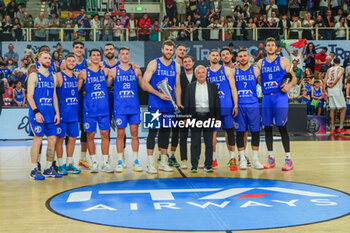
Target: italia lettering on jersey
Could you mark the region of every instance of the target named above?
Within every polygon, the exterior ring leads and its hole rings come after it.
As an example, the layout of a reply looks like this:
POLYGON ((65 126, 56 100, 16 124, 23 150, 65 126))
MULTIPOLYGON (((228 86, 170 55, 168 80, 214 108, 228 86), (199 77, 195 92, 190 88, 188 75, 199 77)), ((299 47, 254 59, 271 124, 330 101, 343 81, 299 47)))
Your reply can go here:
POLYGON ((127 70, 123 70, 120 66, 116 66, 116 75, 114 81, 114 114, 136 114, 140 112, 140 106, 138 98, 137 85, 137 77, 135 72, 131 67, 127 70))
POLYGON ((249 103, 256 103, 258 102, 258 98, 256 88, 256 77, 254 73, 254 68, 255 67, 251 66, 246 70, 238 69, 235 70, 235 82, 237 90, 238 96, 238 103, 242 104, 249 103))
POLYGON ((281 64, 281 57, 277 56, 275 60, 271 62, 268 62, 266 58, 263 59, 261 66, 261 81, 262 91, 264 95, 273 93, 277 93, 280 92, 280 87, 282 83, 284 77, 286 73, 286 71, 282 69, 281 64))
POLYGON ((14 88, 16 94, 15 98, 17 101, 18 102, 21 104, 23 104, 24 98, 23 88, 21 88, 19 92, 17 89, 18 88, 14 88))
POLYGON ((62 76, 62 82, 60 87, 57 87, 57 93, 60 112, 61 121, 64 122, 73 122, 78 121, 79 98, 77 78, 74 73, 71 77, 66 74, 67 73, 61 72, 62 76))
MULTIPOLYGON (((55 86, 53 74, 50 72, 48 76, 43 75, 43 74, 39 72, 37 73, 38 77, 38 78, 36 86, 34 90, 34 93, 33 98, 37 107, 42 115, 45 123, 53 123, 54 121, 55 112, 53 102, 53 98, 55 86)), ((31 119, 35 119, 35 115, 31 107, 29 107, 29 118, 31 119)))
MULTIPOLYGON (((174 99, 174 89, 176 81, 176 63, 174 60, 168 65, 167 66, 162 63, 159 58, 156 59, 157 63, 157 66, 155 71, 150 81, 150 85, 156 90, 160 91, 158 85, 162 80, 167 79, 171 94, 174 99)), ((149 111, 154 112, 158 110, 163 113, 170 113, 174 111, 174 107, 170 101, 163 100, 156 96, 151 93, 149 93, 149 102, 148 107, 149 111)))
POLYGON ((109 106, 107 86, 106 77, 104 71, 100 69, 96 72, 88 68, 86 70, 86 79, 84 87, 85 93, 83 106, 84 110, 84 115, 88 117, 92 117, 103 116, 109 115, 109 106))
POLYGON ((217 85, 218 89, 219 96, 221 109, 221 115, 223 116, 232 114, 233 108, 233 103, 230 84, 228 79, 225 73, 225 68, 226 67, 222 66, 216 71, 214 71, 209 68, 207 71, 207 77, 208 81, 217 85))

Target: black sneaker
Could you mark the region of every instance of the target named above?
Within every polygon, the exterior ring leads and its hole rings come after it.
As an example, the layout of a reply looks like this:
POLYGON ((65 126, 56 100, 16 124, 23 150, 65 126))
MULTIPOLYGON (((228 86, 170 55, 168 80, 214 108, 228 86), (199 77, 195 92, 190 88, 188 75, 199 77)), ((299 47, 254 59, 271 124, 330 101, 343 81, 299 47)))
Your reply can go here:
POLYGON ((191 173, 198 173, 198 168, 194 167, 191 168, 191 173))
POLYGON ((52 166, 55 172, 58 173, 59 172, 58 169, 58 165, 57 167, 55 159, 52 163, 52 166))
POLYGON ((38 170, 41 171, 41 166, 40 162, 37 162, 38 170))
POLYGON ((169 156, 168 163, 169 166, 179 167, 180 165, 176 160, 175 156, 171 156, 170 158, 169 156))

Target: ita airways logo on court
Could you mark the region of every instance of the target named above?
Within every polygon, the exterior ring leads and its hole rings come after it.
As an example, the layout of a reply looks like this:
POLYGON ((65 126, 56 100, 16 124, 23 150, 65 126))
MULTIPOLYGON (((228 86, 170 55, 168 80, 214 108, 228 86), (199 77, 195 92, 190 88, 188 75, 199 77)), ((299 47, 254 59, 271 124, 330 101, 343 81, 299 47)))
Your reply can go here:
POLYGON ((161 126, 161 118, 162 114, 161 114, 158 109, 156 112, 144 112, 144 128, 153 129, 159 129, 161 126))
POLYGON ((47 206, 51 211, 66 217, 92 223, 121 227, 160 230, 203 231, 251 230, 286 227, 316 223, 344 216, 350 214, 350 195, 343 192, 323 187, 299 183, 269 180, 230 178, 171 178, 167 179, 158 179, 136 180, 117 182, 87 186, 67 191, 50 198, 47 202, 47 206))

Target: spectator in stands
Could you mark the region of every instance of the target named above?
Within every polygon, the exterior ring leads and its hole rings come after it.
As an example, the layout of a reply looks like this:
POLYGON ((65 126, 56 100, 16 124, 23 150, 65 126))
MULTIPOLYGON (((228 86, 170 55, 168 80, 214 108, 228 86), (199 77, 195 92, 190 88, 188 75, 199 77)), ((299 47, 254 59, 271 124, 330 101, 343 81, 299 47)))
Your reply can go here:
POLYGON ((93 16, 93 18, 90 23, 91 24, 91 28, 95 29, 96 35, 96 40, 99 41, 100 41, 101 32, 100 29, 102 27, 101 24, 101 20, 100 22, 99 18, 98 14, 97 14, 93 16))
POLYGON ((6 62, 10 59, 14 60, 13 61, 13 63, 17 68, 18 64, 18 61, 19 57, 18 53, 14 52, 14 46, 12 43, 8 45, 8 51, 9 52, 5 53, 4 58, 4 62, 6 62))
MULTIPOLYGON (((60 25, 59 19, 57 17, 56 13, 52 13, 48 23, 48 27, 51 28, 58 28, 60 25)), ((59 39, 59 29, 50 29, 48 35, 49 42, 50 41, 58 41, 59 39)))
POLYGON ((291 18, 293 16, 299 16, 300 12, 300 8, 301 0, 289 0, 289 6, 288 6, 291 18))
POLYGON ((105 41, 112 41, 113 35, 112 31, 114 23, 110 16, 108 12, 105 12, 104 17, 103 21, 102 19, 103 32, 102 40, 105 41))
POLYGON ((87 31, 86 33, 85 27, 86 29, 84 22, 85 21, 80 20, 82 21, 78 21, 81 23, 78 23, 77 38, 77 40, 81 41, 85 41, 86 39, 87 31))
POLYGON ((306 48, 306 44, 304 44, 303 48, 300 54, 299 51, 297 48, 294 48, 292 53, 291 54, 289 50, 286 46, 285 49, 288 54, 290 58, 290 60, 291 64, 295 59, 297 61, 299 69, 303 69, 303 56, 306 48))
POLYGON ((237 40, 242 41, 244 37, 244 34, 246 25, 244 21, 239 17, 235 20, 233 27, 236 28, 237 28, 234 33, 234 37, 233 35, 234 40, 237 40))
POLYGON ((319 72, 319 76, 315 78, 318 78, 322 80, 324 79, 328 69, 332 67, 333 66, 332 64, 332 60, 333 60, 331 56, 327 56, 326 59, 326 60, 325 64, 321 65, 319 72))
POLYGON ((202 27, 206 27, 208 24, 208 18, 210 11, 210 7, 206 1, 204 0, 200 0, 200 2, 197 6, 197 10, 200 17, 202 27))
POLYGON ((34 32, 35 36, 35 40, 38 41, 46 41, 46 30, 45 30, 48 26, 49 23, 47 19, 45 17, 44 19, 44 14, 42 11, 39 15, 39 17, 35 18, 34 23, 34 27, 37 29, 34 32))
POLYGON ((191 34, 193 35, 192 37, 193 41, 198 41, 198 27, 191 22, 189 22, 187 26, 187 30, 189 34, 189 39, 191 39, 191 34))
POLYGON ((313 21, 311 17, 312 17, 310 13, 306 13, 304 17, 304 19, 301 24, 302 27, 304 28, 302 32, 302 38, 309 40, 312 40, 313 38, 313 33, 311 29, 313 28, 314 20, 313 21))
POLYGON ((336 23, 334 28, 338 30, 335 31, 335 38, 338 40, 345 40, 346 38, 346 28, 348 28, 348 26, 346 22, 345 23, 345 19, 346 18, 342 17, 338 20, 340 21, 336 23))
MULTIPOLYGON (((301 80, 304 78, 304 74, 303 69, 299 67, 299 60, 298 62, 295 58, 292 62, 293 65, 292 70, 295 72, 298 83, 299 85, 300 81, 301 80)), ((299 96, 299 93, 298 94, 299 96)))
POLYGON ((347 58, 344 59, 343 67, 345 70, 345 75, 346 79, 350 80, 350 53, 347 58))
POLYGON ((299 103, 298 98, 300 94, 300 86, 298 85, 293 86, 290 90, 289 90, 287 94, 288 94, 288 98, 290 103, 299 103))
POLYGON ((190 39, 189 37, 189 33, 184 23, 181 23, 180 26, 180 30, 178 31, 177 40, 180 41, 185 41, 190 39))
POLYGON ((334 17, 335 22, 339 22, 341 20, 339 19, 345 16, 343 11, 341 8, 337 11, 336 16, 334 13, 333 15, 335 15, 334 17))
POLYGON ((60 18, 61 14, 61 6, 58 0, 54 0, 52 1, 48 4, 48 8, 47 9, 48 15, 50 15, 52 16, 53 12, 54 13, 56 14, 57 18, 60 18))
MULTIPOLYGON (((222 5, 221 0, 213 0, 210 4, 210 13, 211 17, 213 17, 220 18, 222 10, 222 5)), ((238 14, 238 11, 234 11, 237 12, 238 14)))
MULTIPOLYGON (((281 19, 278 24, 278 26, 280 29, 279 33, 280 39, 285 39, 285 31, 283 30, 287 30, 291 27, 291 23, 290 22, 288 18, 287 20, 287 15, 283 14, 285 15, 282 15, 281 19)), ((288 35, 288 31, 287 31, 287 35, 288 35)))
POLYGON ((253 56, 253 58, 255 61, 256 62, 266 57, 266 53, 264 43, 262 42, 260 42, 258 46, 258 50, 257 51, 253 51, 251 52, 253 56))
POLYGON ((128 31, 129 35, 129 41, 136 41, 137 39, 138 33, 137 29, 138 25, 138 21, 135 17, 134 13, 131 13, 129 18, 126 23, 126 28, 127 28, 130 30, 128 31))
POLYGON ((6 6, 3 0, 0 0, 0 14, 3 18, 5 16, 6 12, 6 6))
POLYGON ((252 4, 249 9, 250 16, 254 18, 255 17, 259 17, 261 12, 261 8, 257 5, 257 0, 252 0, 252 4))
POLYGON ((2 79, 3 81, 5 91, 2 96, 3 98, 4 103, 3 107, 8 107, 12 106, 13 101, 13 97, 12 92, 13 94, 13 88, 9 86, 8 80, 5 78, 2 79))
POLYGON ((6 63, 2 62, 0 62, 0 71, 2 75, 1 76, 2 78, 6 78, 8 81, 10 78, 11 73, 12 75, 12 71, 6 67, 6 63))
POLYGON ((173 18, 175 15, 175 0, 165 0, 166 11, 166 15, 170 18, 173 18))
POLYGON ((22 17, 20 19, 21 27, 24 28, 31 28, 33 25, 33 21, 31 17, 30 19, 28 12, 24 12, 22 17))
POLYGON ((242 18, 247 21, 250 17, 249 9, 249 5, 247 4, 246 3, 243 7, 242 14, 242 18))
POLYGON ((271 18, 272 12, 274 12, 278 11, 278 9, 277 5, 274 4, 274 0, 269 0, 269 4, 267 4, 265 8, 265 12, 267 13, 267 17, 270 18, 271 18))
POLYGON ((246 25, 246 39, 249 40, 253 40, 253 31, 256 27, 256 25, 253 21, 253 18, 250 18, 249 17, 248 22, 246 25))
POLYGON ((24 57, 22 60, 21 65, 22 66, 14 70, 15 81, 16 80, 22 81, 20 82, 23 84, 24 84, 26 79, 29 66, 31 63, 31 62, 30 58, 24 57))
MULTIPOLYGON (((318 15, 316 18, 314 25, 315 29, 318 28, 326 27, 325 26, 325 24, 323 19, 321 15, 318 15)), ((324 29, 318 29, 319 36, 320 35, 324 35, 324 29)))
MULTIPOLYGON (((79 27, 80 25, 80 28, 90 28, 89 18, 87 17, 86 12, 84 8, 82 8, 80 13, 81 14, 77 16, 76 20, 78 24, 79 27), (83 22, 83 24, 80 23, 83 22)), ((84 30, 85 38, 85 40, 89 40, 90 36, 90 30, 84 30)), ((80 35, 82 35, 81 33, 80 35)))
POLYGON ((293 16, 292 19, 290 32, 289 37, 291 39, 298 39, 299 37, 299 33, 301 25, 300 20, 299 22, 299 17, 297 16, 293 16))
POLYGON ((14 18, 19 18, 19 20, 22 16, 23 18, 24 11, 22 5, 18 5, 18 9, 16 13, 15 11, 14 18))
POLYGON ((208 28, 211 28, 210 33, 210 40, 214 41, 218 41, 219 40, 220 32, 221 31, 220 28, 222 28, 222 25, 219 24, 219 22, 218 18, 214 18, 214 20, 210 25, 209 23, 208 28))
POLYGON ((321 0, 319 1, 319 5, 320 15, 323 17, 321 18, 325 18, 327 10, 328 10, 329 4, 330 1, 328 0, 321 0))
POLYGON ((262 40, 264 40, 269 37, 275 37, 270 29, 262 29, 265 28, 270 28, 271 26, 267 19, 267 15, 265 14, 263 14, 260 18, 257 27, 261 29, 259 30, 258 31, 259 39, 262 40))
POLYGON ((121 11, 121 16, 119 18, 121 22, 121 26, 122 24, 125 29, 126 26, 126 22, 127 22, 129 18, 130 17, 126 15, 126 11, 127 10, 123 9, 121 11))
POLYGON ((306 8, 307 12, 311 14, 312 16, 314 13, 314 11, 315 5, 313 1, 314 0, 307 0, 307 4, 306 8))
POLYGON ((277 4, 279 13, 279 15, 286 15, 288 11, 288 4, 287 0, 277 0, 277 4))
POLYGON ((9 15, 6 15, 5 18, 5 20, 2 24, 2 31, 3 29, 2 36, 2 40, 5 41, 12 41, 13 39, 12 34, 13 24, 9 15))
POLYGON ((298 103, 304 104, 308 104, 310 101, 310 96, 307 95, 307 89, 303 87, 302 89, 301 87, 301 95, 299 95, 297 99, 300 102, 298 103))
POLYGON ((325 95, 323 88, 321 86, 321 81, 318 79, 316 79, 312 88, 311 89, 311 98, 314 100, 311 100, 316 102, 318 103, 313 106, 314 110, 314 115, 320 116, 323 108, 323 103, 325 95))
POLYGON ((336 15, 339 9, 341 9, 340 6, 340 2, 337 1, 339 0, 330 0, 330 8, 332 12, 332 15, 336 15))
POLYGON ((122 37, 124 32, 123 28, 125 27, 121 24, 121 20, 117 18, 116 23, 113 28, 113 40, 116 41, 121 41, 122 39, 122 37))
POLYGON ((14 84, 14 88, 13 93, 12 91, 13 96, 12 98, 14 102, 13 101, 13 106, 22 107, 24 107, 26 103, 26 96, 24 88, 22 88, 22 83, 19 81, 15 81, 14 84))
POLYGON ((64 40, 67 41, 73 41, 73 30, 72 30, 75 26, 76 22, 74 18, 73 17, 73 13, 69 11, 67 17, 62 19, 61 24, 61 25, 63 28, 67 28, 67 30, 64 30, 64 40))
POLYGON ((141 41, 149 41, 150 34, 151 22, 150 18, 148 18, 148 14, 144 14, 142 18, 140 19, 139 24, 139 28, 140 28, 139 32, 139 36, 141 41))
POLYGON ((23 33, 22 28, 20 22, 18 18, 15 18, 14 21, 13 26, 13 30, 15 34, 14 40, 17 41, 22 41, 23 39, 23 33))
POLYGON ((185 20, 186 8, 185 1, 183 0, 175 0, 176 4, 177 14, 177 19, 181 22, 183 22, 185 20))
POLYGON ((317 53, 315 56, 315 70, 314 72, 315 78, 319 78, 320 68, 322 65, 326 63, 326 59, 327 55, 326 53, 328 49, 327 47, 323 47, 320 53, 317 53))
POLYGON ((189 0, 189 5, 188 14, 191 14, 189 15, 194 16, 194 13, 197 13, 197 0, 189 0))
POLYGON ((158 41, 159 39, 159 32, 163 31, 162 30, 162 28, 160 24, 159 26, 159 22, 156 18, 154 21, 154 22, 151 27, 151 35, 150 40, 153 41, 158 41))
POLYGON ((10 15, 10 18, 14 18, 15 14, 18 10, 18 7, 16 3, 16 0, 11 0, 10 4, 9 2, 6 9, 6 13, 9 17, 10 15))
MULTIPOLYGON (((334 27, 334 17, 332 16, 332 12, 333 11, 329 10, 327 11, 327 15, 325 19, 325 27, 332 28, 334 27)), ((325 30, 324 31, 324 39, 327 40, 332 40, 333 38, 333 31, 334 33, 333 29, 327 29, 325 30)))

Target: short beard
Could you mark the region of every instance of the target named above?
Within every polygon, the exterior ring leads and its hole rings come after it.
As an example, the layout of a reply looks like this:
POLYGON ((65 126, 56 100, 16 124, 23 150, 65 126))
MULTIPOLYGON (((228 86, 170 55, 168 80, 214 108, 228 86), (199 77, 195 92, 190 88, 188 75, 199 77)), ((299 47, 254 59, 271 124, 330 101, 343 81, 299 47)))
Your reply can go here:
POLYGON ((112 60, 114 57, 113 53, 112 56, 105 55, 107 56, 105 57, 109 60, 112 60))
POLYGON ((47 66, 44 62, 42 65, 42 66, 47 69, 50 68, 51 64, 47 66))
POLYGON ((167 56, 163 54, 163 58, 168 61, 171 60, 171 56, 170 58, 165 57, 167 56))
POLYGON ((239 64, 242 66, 244 66, 248 64, 249 62, 248 61, 244 64, 240 62, 239 64))
POLYGON ((214 65, 218 64, 218 61, 212 61, 211 63, 214 65))
POLYGON ((72 69, 66 66, 66 69, 70 71, 74 71, 74 68, 72 69))

